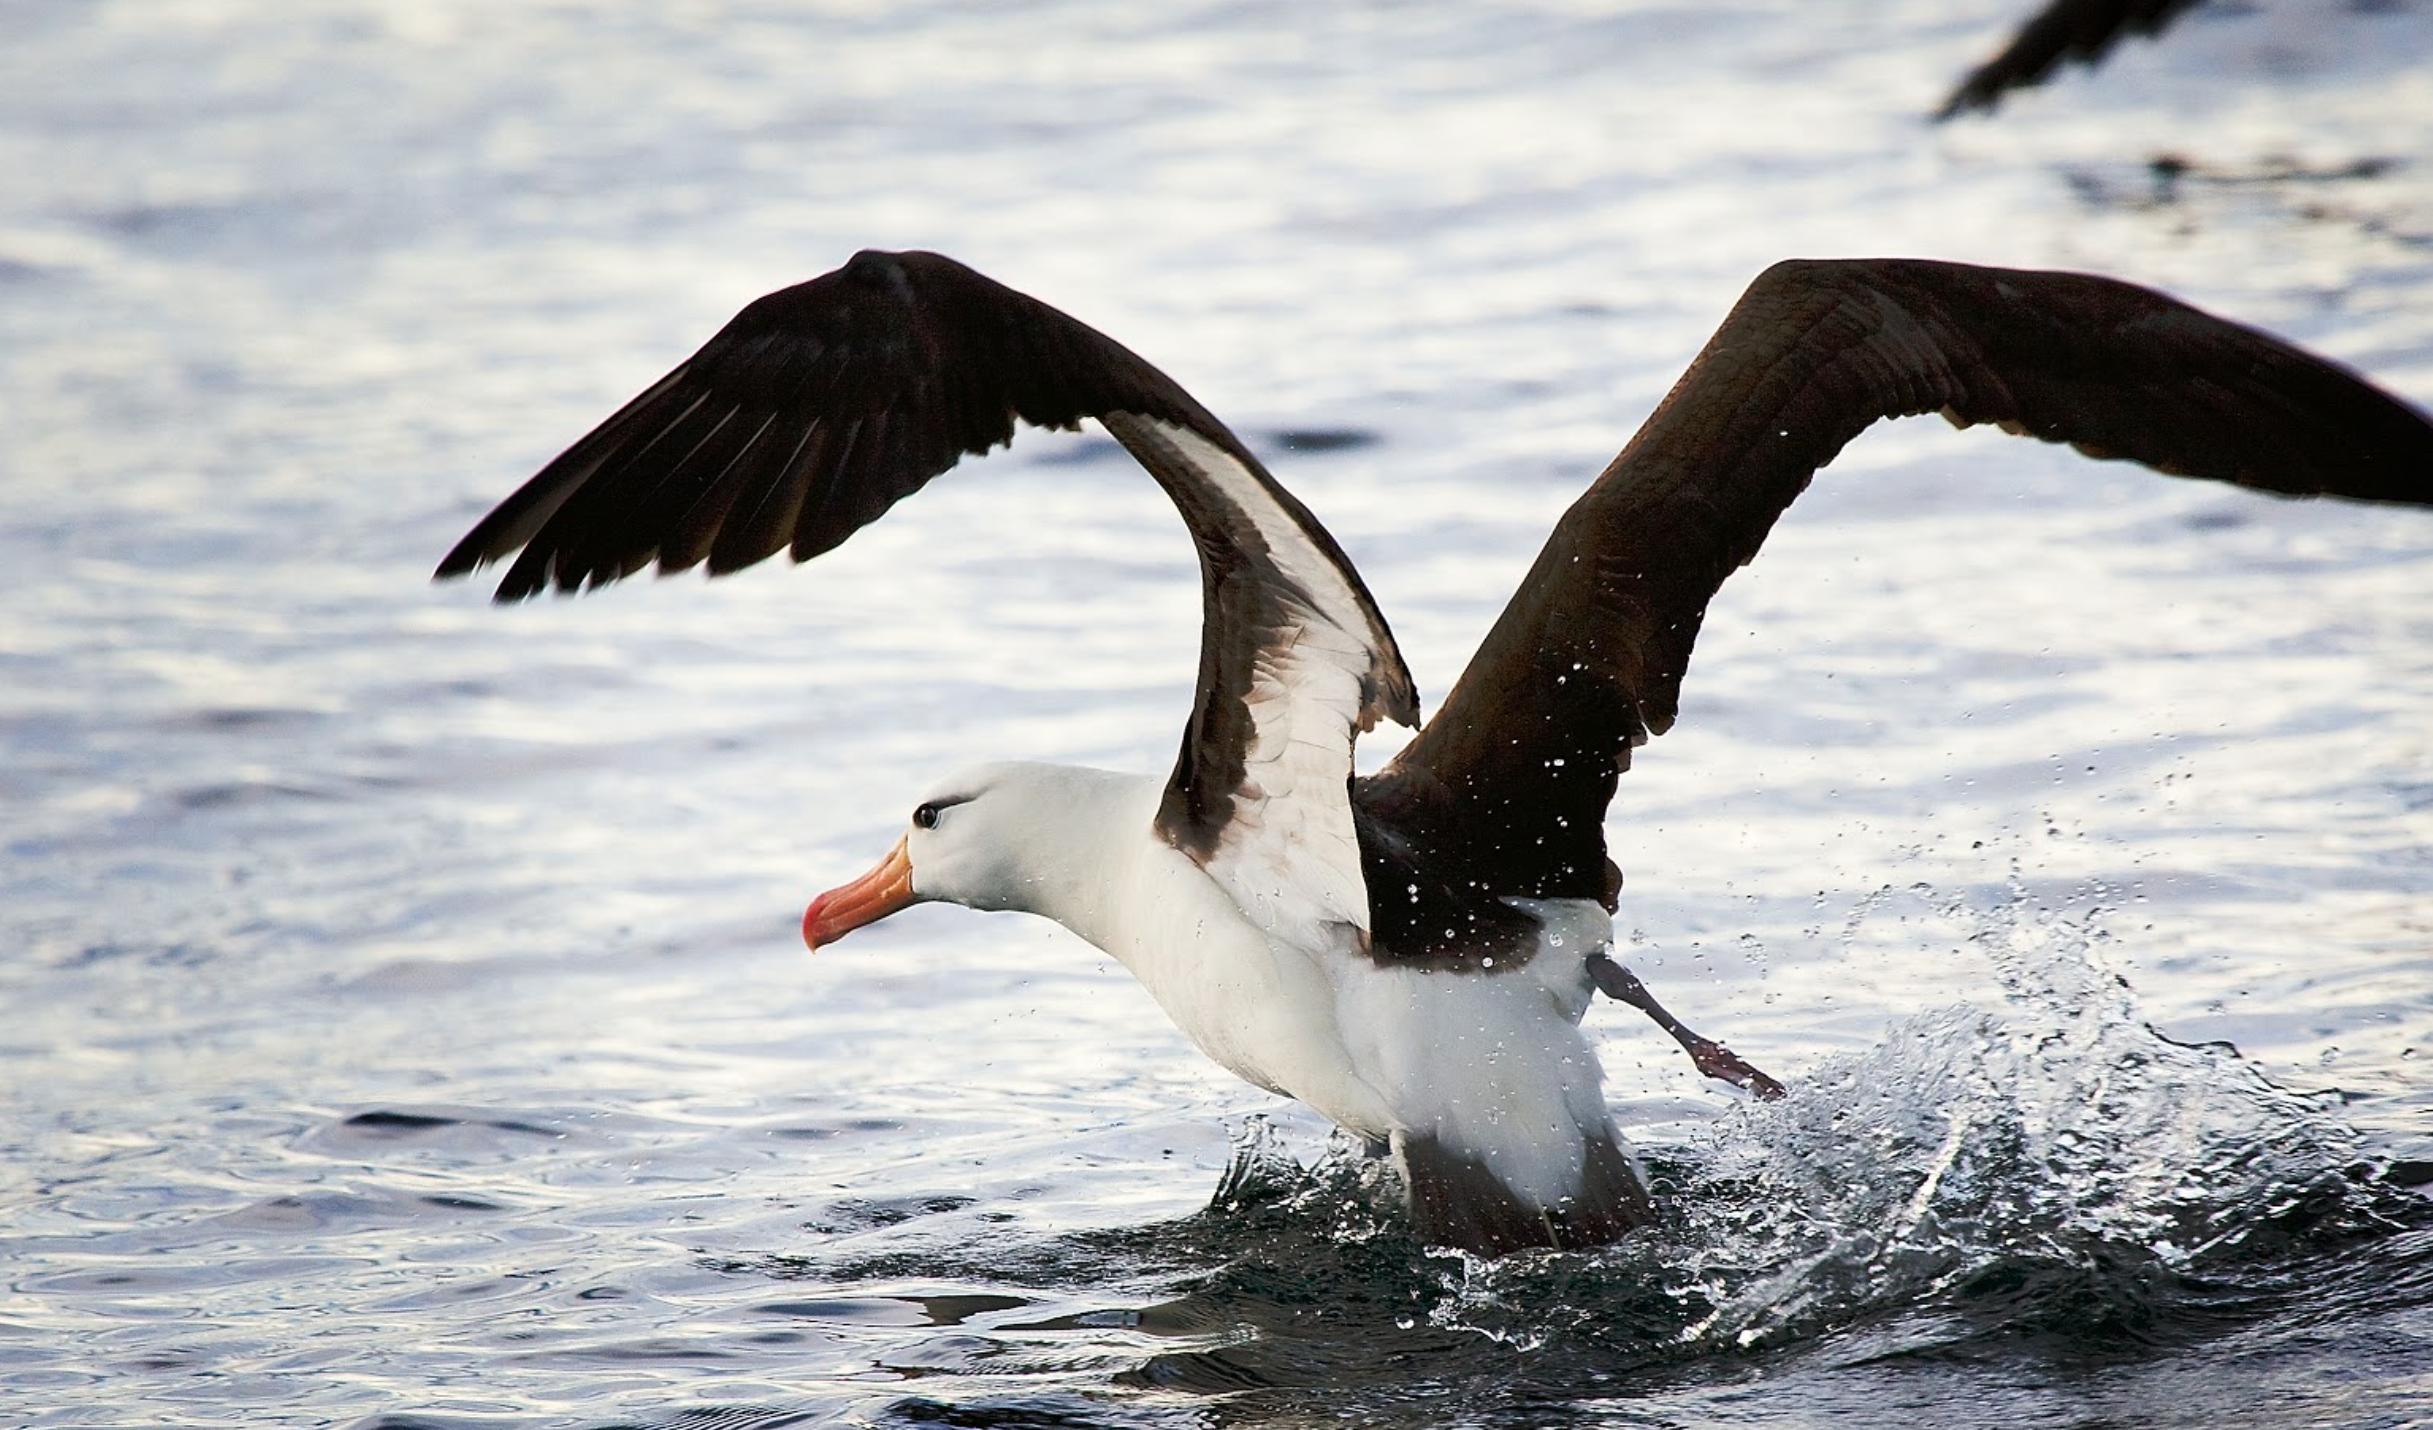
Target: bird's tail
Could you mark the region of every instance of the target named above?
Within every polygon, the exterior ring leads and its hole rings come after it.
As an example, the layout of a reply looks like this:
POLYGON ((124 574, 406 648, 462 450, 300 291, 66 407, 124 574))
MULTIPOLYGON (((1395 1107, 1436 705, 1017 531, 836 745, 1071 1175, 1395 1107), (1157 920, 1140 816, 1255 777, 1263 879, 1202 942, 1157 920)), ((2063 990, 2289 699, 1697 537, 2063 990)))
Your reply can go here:
POLYGON ((1518 1193, 1479 1156, 1425 1133, 1396 1133, 1394 1146, 1408 1186, 1415 1230, 1423 1241, 1490 1256, 1530 1249, 1571 1249, 1609 1244, 1652 1220, 1652 1208, 1633 1164, 1609 1125, 1582 1129, 1584 1155, 1576 1189, 1547 1206, 1518 1193))

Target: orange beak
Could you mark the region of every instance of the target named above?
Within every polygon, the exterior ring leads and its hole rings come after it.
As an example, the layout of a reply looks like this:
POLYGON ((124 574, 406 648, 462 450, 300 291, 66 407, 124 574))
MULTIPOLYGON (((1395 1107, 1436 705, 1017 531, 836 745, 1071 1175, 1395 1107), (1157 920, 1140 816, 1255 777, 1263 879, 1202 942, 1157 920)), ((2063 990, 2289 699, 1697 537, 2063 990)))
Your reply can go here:
POLYGON ((877 921, 919 900, 912 887, 912 867, 908 852, 908 839, 901 839, 881 862, 865 875, 815 898, 807 908, 803 922, 803 936, 808 947, 814 950, 837 940, 855 928, 877 921))

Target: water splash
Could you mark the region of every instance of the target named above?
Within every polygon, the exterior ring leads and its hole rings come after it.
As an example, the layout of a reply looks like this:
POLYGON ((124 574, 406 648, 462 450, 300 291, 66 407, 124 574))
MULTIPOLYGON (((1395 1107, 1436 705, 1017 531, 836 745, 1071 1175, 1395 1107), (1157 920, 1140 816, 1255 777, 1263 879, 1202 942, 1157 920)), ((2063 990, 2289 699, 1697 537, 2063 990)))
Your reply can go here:
POLYGON ((2139 1016, 2132 991, 2103 955, 2104 936, 2091 918, 2073 922, 2018 898, 1992 912, 1944 909, 1979 924, 1970 942, 1988 958, 2005 995, 1999 1008, 1954 1007, 1901 1022, 1870 1053, 1826 1065, 1778 1104, 1750 1104, 1717 1123, 1673 1202, 1680 1223, 1665 1257, 1683 1305, 1708 1307, 1680 1331, 1684 1346, 1745 1348, 1804 1337, 1894 1308, 1934 1303, 2005 1269, 2107 1270, 2118 1281, 2196 1273, 2299 1214, 2349 1199, 2360 1146, 2332 1103, 2279 1089, 2227 1044, 2188 1045, 2162 1036, 2139 1016))
POLYGON ((2155 1302, 2241 1261, 2280 1250, 2292 1230, 2374 1220, 2359 1141, 2331 1100, 2282 1090, 2228 1044, 2182 1044, 2152 1029, 2106 954, 2099 914, 2056 915, 2021 895, 1991 912, 1949 902, 1937 910, 1990 965, 2002 994, 1999 1007, 1952 1006, 1897 1023, 1873 1051, 1824 1064, 1780 1102, 1743 1104, 1688 1143, 1645 1148, 1664 1220, 1624 1245, 1589 1254, 1484 1261, 1416 1246, 1396 1213, 1391 1174, 1345 1139, 1309 1167, 1288 1156, 1263 1118, 1246 1122, 1221 1187, 1186 1239, 1200 1253, 1228 1246, 1230 1267, 1194 1288, 1190 1299, 1226 1305, 1254 1325, 1269 1317, 1272 1287, 1252 1267, 1289 1263, 1322 1284, 1366 1335, 1410 1335, 1443 1354, 1447 1334, 1501 1352, 1580 1360, 1583 1375, 1788 1346, 1896 1320, 1904 1344, 1974 1335, 1988 1318, 2054 1316, 2065 1303, 2091 1324, 2139 1319, 2155 1302))

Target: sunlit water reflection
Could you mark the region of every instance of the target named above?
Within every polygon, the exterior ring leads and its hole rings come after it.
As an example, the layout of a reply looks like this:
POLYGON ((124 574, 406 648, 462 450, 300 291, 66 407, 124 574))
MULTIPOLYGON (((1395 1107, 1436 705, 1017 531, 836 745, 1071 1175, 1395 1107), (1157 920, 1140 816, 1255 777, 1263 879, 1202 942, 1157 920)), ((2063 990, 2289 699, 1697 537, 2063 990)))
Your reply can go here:
POLYGON ((1595 1011, 1615 1102, 1666 1195, 1663 1225, 1611 1253, 1477 1265, 1410 1245, 1370 1167, 1312 1120, 1208 1069, 1107 962, 1035 921, 918 909, 809 960, 792 932, 803 897, 875 856, 930 773, 979 754, 1162 766, 1192 675, 1197 582, 1175 517, 1103 439, 1031 436, 804 571, 669 582, 504 611, 423 576, 487 504, 756 295, 870 245, 938 247, 1100 323, 1174 372, 1271 459, 1361 563, 1430 693, 1443 691, 1556 515, 1667 385, 1749 276, 1780 255, 1898 252, 2121 272, 2291 334, 2433 402, 2433 17, 2420 6, 2213 15, 1978 123, 1930 131, 1918 119, 2016 7, 1474 5, 1443 10, 670 4, 636 9, 228 2, 19 8, 0 16, 0 483, 1 1147, 0 1418, 16 1424, 1079 1424, 2412 1423, 2433 1375, 2432 1050, 2433 521, 2196 488, 1923 422, 1872 432, 1833 466, 1709 616, 1679 729, 1641 754, 1612 821, 1631 960, 1678 1009, 1795 1085, 1780 1106, 1737 1105, 1621 1009, 1595 1011))

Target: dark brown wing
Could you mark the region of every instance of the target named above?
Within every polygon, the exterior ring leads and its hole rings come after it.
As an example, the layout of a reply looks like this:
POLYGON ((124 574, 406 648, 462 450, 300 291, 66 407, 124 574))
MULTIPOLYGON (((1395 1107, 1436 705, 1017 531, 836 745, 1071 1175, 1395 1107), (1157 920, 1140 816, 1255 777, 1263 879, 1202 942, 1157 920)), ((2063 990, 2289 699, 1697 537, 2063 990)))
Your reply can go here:
POLYGON ((496 592, 501 602, 607 583, 654 564, 670 573, 706 562, 712 575, 739 570, 790 547, 796 561, 823 553, 961 459, 1011 441, 1016 421, 1065 429, 1103 411, 1126 410, 1179 422, 1238 452, 1238 440, 1166 376, 1100 333, 937 254, 863 252, 837 271, 753 301, 691 357, 546 466, 467 534, 438 566, 439 577, 462 575, 521 550, 496 592))
POLYGON ((2053 0, 2024 24, 2002 51, 1971 72, 1947 97, 1933 117, 1940 122, 1972 110, 1993 110, 2007 91, 2039 84, 2066 58, 2094 65, 2126 34, 2155 35, 2200 0, 2053 0))
POLYGON ((1641 431, 1566 514, 1453 691, 1411 746, 1354 794, 1372 848, 1421 850, 1497 895, 1611 897, 1601 818, 1632 747, 1673 724, 1683 673, 1708 602, 1730 572, 1752 559, 1776 518, 1848 441, 1880 418, 1940 411, 1960 426, 1982 422, 2180 475, 2228 481, 2278 492, 2433 505, 2433 422, 2343 368, 2145 289, 2086 275, 2007 271, 1925 260, 1785 261, 1759 277, 1641 431))
POLYGON ((787 549, 800 561, 830 549, 962 459, 1010 441, 1017 421, 1054 428, 1098 417, 1175 500, 1200 554, 1205 604, 1198 697, 1158 825, 1173 842, 1319 922, 1366 923, 1346 789, 1353 736, 1382 717, 1417 724, 1417 698, 1405 663, 1371 596, 1336 541, 1215 417, 1146 360, 1066 314, 936 254, 862 252, 837 271, 752 302, 698 352, 553 461, 481 521, 439 564, 439 577, 459 576, 520 551, 496 592, 502 601, 605 584, 644 569, 734 571, 787 549), (1244 801, 1266 805, 1261 819, 1237 819, 1244 801))

